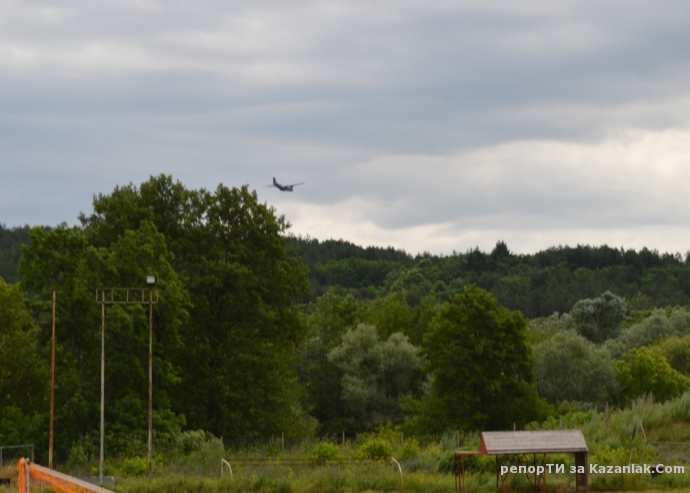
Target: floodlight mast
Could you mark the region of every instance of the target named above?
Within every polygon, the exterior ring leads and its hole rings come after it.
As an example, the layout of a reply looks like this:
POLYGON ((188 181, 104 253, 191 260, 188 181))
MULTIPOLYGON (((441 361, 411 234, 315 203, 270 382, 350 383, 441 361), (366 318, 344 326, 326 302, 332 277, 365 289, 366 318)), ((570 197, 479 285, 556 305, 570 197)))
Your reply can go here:
POLYGON ((149 288, 149 351, 148 360, 149 366, 148 370, 149 384, 148 421, 148 462, 147 467, 148 483, 151 484, 152 480, 152 321, 153 299, 153 289, 156 284, 156 277, 150 274, 147 278, 147 284, 149 288))
POLYGON ((147 288, 101 288, 96 290, 96 301, 102 305, 102 320, 101 333, 102 337, 101 352, 101 406, 99 484, 103 485, 104 453, 104 442, 105 370, 105 304, 149 304, 149 310, 149 385, 148 394, 149 398, 148 409, 148 482, 152 483, 152 351, 153 339, 152 334, 153 316, 153 304, 158 303, 158 294, 155 289, 156 281, 156 275, 146 275, 147 288), (124 299, 116 296, 116 292, 124 293, 124 299), (129 295, 139 292, 140 296, 134 297, 129 295), (148 301, 144 298, 148 291, 148 301))

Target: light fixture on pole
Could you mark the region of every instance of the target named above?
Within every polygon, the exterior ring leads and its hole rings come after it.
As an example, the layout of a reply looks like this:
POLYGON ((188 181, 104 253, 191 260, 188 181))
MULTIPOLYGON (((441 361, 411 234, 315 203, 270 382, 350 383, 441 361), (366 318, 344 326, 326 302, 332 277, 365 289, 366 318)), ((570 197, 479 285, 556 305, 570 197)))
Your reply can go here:
POLYGON ((148 358, 149 366, 148 370, 149 382, 148 420, 148 462, 147 467, 148 483, 152 483, 152 341, 152 321, 153 299, 153 290, 156 284, 156 275, 148 275, 146 280, 149 288, 149 354, 148 358))

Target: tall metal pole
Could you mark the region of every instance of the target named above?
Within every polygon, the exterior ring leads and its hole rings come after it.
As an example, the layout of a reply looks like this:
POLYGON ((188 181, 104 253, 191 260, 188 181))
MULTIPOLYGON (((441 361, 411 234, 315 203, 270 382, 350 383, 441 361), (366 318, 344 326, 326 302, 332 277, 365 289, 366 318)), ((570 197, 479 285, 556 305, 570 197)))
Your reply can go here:
POLYGON ((101 398, 100 421, 100 451, 99 474, 99 484, 103 486, 104 460, 104 378, 105 356, 105 289, 102 292, 102 341, 101 364, 101 398))
POLYGON ((54 397, 55 375, 55 359, 56 337, 55 327, 56 317, 56 292, 54 289, 52 295, 52 341, 51 364, 51 376, 50 399, 50 421, 49 444, 49 468, 53 469, 53 456, 54 434, 54 397))
POLYGON ((153 340, 152 333, 152 327, 153 291, 151 288, 149 291, 149 353, 148 357, 149 369, 149 391, 148 414, 148 483, 151 484, 152 480, 152 344, 153 340))

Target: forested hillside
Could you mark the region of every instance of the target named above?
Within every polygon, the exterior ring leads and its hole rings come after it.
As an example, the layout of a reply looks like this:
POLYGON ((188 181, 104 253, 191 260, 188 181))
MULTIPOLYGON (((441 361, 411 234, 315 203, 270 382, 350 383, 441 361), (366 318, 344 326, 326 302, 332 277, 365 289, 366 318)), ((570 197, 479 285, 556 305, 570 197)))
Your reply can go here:
POLYGON ((553 247, 530 255, 513 255, 501 240, 489 254, 476 249, 447 256, 418 255, 414 257, 399 250, 372 247, 362 248, 343 240, 329 240, 321 242, 315 239, 292 237, 289 244, 309 267, 313 299, 321 295, 328 287, 337 286, 359 298, 371 299, 394 292, 403 294, 410 305, 414 306, 421 298, 430 295, 439 300, 446 300, 467 285, 475 284, 494 294, 503 306, 522 311, 529 319, 569 311, 578 300, 597 296, 608 290, 626 298, 632 309, 646 309, 671 305, 684 305, 690 301, 690 257, 644 249, 638 251, 586 245, 553 247))
MULTIPOLYGON (((302 297, 303 302, 313 302, 329 288, 338 287, 358 298, 373 299, 393 292, 402 293, 412 307, 428 294, 441 301, 460 292, 465 285, 475 284, 495 295, 503 306, 522 311, 528 318, 548 316, 555 312, 568 312, 578 300, 597 296, 608 290, 626 298, 633 310, 686 304, 690 302, 690 257, 644 249, 638 250, 586 245, 552 247, 534 254, 518 255, 511 253, 507 245, 500 241, 489 254, 476 249, 445 256, 422 254, 413 256, 401 250, 377 247, 362 247, 343 240, 324 240, 289 236, 287 247, 309 267, 310 291, 302 297)), ((29 243, 29 226, 8 228, 0 224, 0 276, 10 283, 19 281, 18 267, 22 244, 29 243)))

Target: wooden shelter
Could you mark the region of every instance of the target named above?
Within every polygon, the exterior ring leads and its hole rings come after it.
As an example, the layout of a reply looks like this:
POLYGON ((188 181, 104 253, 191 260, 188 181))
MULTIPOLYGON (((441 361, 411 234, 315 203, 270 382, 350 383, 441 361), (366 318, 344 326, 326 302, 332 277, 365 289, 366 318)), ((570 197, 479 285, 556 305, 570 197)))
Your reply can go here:
POLYGON ((576 475, 576 492, 583 486, 584 492, 588 491, 588 449, 581 430, 549 430, 545 431, 526 431, 482 432, 479 451, 460 451, 455 453, 456 492, 466 493, 465 484, 465 457, 476 455, 493 455, 496 459, 496 489, 505 493, 510 492, 518 476, 524 474, 537 492, 545 492, 547 467, 546 454, 561 453, 571 453, 575 455, 576 475))

